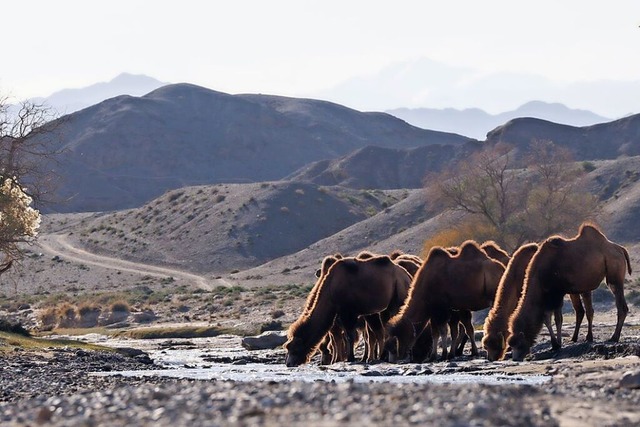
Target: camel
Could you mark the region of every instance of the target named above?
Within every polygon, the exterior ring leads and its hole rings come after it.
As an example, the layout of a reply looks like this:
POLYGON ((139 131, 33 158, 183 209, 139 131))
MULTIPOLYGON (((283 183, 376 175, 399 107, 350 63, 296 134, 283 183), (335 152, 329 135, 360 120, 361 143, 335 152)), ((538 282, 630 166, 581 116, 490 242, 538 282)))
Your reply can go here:
POLYGON ((493 361, 502 359, 506 350, 506 334, 508 330, 508 324, 509 318, 515 309, 520 297, 524 280, 526 269, 532 257, 538 249, 538 245, 535 243, 522 246, 515 252, 510 260, 498 286, 495 300, 484 324, 484 331, 482 344, 487 353, 488 360, 493 361))
MULTIPOLYGON (((471 356, 478 356, 479 354, 478 348, 475 339, 475 329, 472 322, 472 312, 467 310, 458 313, 455 317, 459 318, 460 328, 455 353, 455 355, 462 355, 467 341, 468 339, 471 344, 471 356)), ((489 240, 482 243, 480 246, 487 254, 491 258, 502 263, 506 267, 510 259, 510 255, 504 250, 493 240, 489 240)), ((447 250, 451 253, 451 247, 447 250)))
MULTIPOLYGON (((539 247, 537 243, 530 243, 522 246, 515 252, 507 267, 499 285, 494 303, 485 321, 482 344, 487 353, 488 361, 494 361, 503 359, 507 350, 506 339, 508 332, 508 326, 509 318, 514 311, 521 296, 526 270, 531 259, 539 247)), ((585 305, 589 325, 587 337, 587 341, 592 341, 593 310, 590 291, 582 294, 569 294, 574 309, 576 313, 576 324, 572 340, 577 341, 581 324, 585 314, 585 305), (584 307, 581 301, 581 297, 584 302, 584 307)), ((561 348, 562 307, 558 307, 554 312, 557 334, 553 332, 550 316, 545 317, 544 322, 549 332, 553 348, 561 348)))
MULTIPOLYGON (((435 247, 430 250, 428 256, 412 282, 407 301, 399 313, 390 320, 385 348, 389 355, 389 361, 393 362, 405 358, 428 323, 431 322, 433 338, 432 352, 429 359, 433 360, 438 352, 436 347, 442 326, 450 319, 452 310, 479 310, 489 307, 493 300, 497 286, 504 269, 501 263, 490 258, 475 241, 466 241, 461 246, 457 255, 453 256, 442 247, 435 247)), ((446 346, 443 339, 443 355, 446 356, 446 346)))
POLYGON ((514 312, 509 321, 509 333, 508 344, 512 349, 512 360, 522 361, 529 352, 540 330, 545 319, 549 317, 551 312, 562 306, 564 295, 589 293, 597 288, 604 278, 615 297, 617 312, 617 324, 614 332, 609 340, 615 342, 619 340, 623 323, 629 310, 624 295, 624 279, 627 271, 630 275, 632 270, 627 249, 608 240, 595 225, 583 222, 576 237, 569 239, 558 236, 552 236, 544 241, 529 263, 524 282, 523 293, 514 312))
POLYGON ((411 279, 407 271, 398 266, 386 255, 363 260, 352 258, 337 259, 315 286, 315 302, 309 310, 305 310, 295 323, 291 325, 288 331, 288 341, 283 345, 287 352, 286 365, 290 367, 299 365, 307 362, 336 320, 345 328, 348 346, 348 361, 355 361, 353 348, 356 336, 356 327, 359 316, 389 313, 396 313, 404 301, 411 279))
MULTIPOLYGON (((388 315, 383 320, 379 315, 375 314, 359 319, 358 328, 361 332, 365 343, 362 358, 362 362, 369 362, 380 358, 384 339, 384 324, 389 320, 388 315)), ((335 322, 319 347, 321 354, 321 364, 325 365, 347 360, 348 355, 345 331, 339 322, 335 322)), ((396 249, 389 256, 394 262, 407 270, 412 277, 419 267, 418 263, 423 262, 418 256, 406 254, 396 249)), ((344 258, 342 254, 338 253, 324 257, 321 266, 315 273, 316 277, 321 278, 336 260, 344 258)), ((379 256, 369 251, 363 250, 356 255, 356 259, 364 260, 379 256)), ((311 299, 316 298, 314 293, 311 299)))

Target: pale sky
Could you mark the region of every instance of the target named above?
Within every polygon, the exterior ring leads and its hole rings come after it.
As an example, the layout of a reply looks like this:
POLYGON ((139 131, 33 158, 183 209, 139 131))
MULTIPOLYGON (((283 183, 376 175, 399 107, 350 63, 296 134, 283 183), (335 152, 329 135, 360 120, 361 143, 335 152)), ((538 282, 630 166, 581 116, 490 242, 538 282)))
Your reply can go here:
POLYGON ((368 1, 240 0, 226 1, 56 0, 0 0, 2 15, 2 59, 0 67, 0 92, 19 98, 48 95, 63 88, 76 88, 111 79, 122 72, 147 75, 168 82, 187 82, 230 93, 265 93, 300 96, 329 89, 353 77, 373 74, 394 63, 425 58, 452 66, 468 68, 484 73, 511 72, 538 75, 557 82, 580 82, 600 80, 640 81, 640 0, 540 0, 535 2, 511 0, 476 0, 430 1, 424 0, 368 1))

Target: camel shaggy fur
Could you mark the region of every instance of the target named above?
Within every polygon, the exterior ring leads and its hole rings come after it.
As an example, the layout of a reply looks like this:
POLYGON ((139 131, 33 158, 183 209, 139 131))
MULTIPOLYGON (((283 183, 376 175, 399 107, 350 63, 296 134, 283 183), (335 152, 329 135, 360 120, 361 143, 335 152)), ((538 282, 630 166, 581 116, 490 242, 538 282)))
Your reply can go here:
POLYGON ((553 311, 561 307, 564 295, 589 293, 598 287, 604 278, 615 297, 617 312, 617 324, 610 341, 618 342, 624 321, 628 312, 628 308, 624 295, 624 279, 627 271, 630 275, 632 271, 627 250, 623 247, 608 240, 596 226, 586 223, 581 226, 577 236, 571 239, 555 236, 551 237, 544 241, 529 263, 524 283, 523 294, 509 322, 509 334, 508 343, 512 350, 512 359, 520 361, 529 353, 546 317, 553 311))
POLYGON ((506 342, 509 318, 515 309, 520 298, 526 270, 532 257, 538 249, 538 244, 532 243, 520 247, 514 254, 509 262, 498 286, 495 300, 484 324, 484 332, 482 342, 483 347, 487 352, 488 360, 493 361, 502 359, 507 348, 506 342))
POLYGON ((304 311, 297 321, 292 324, 288 331, 288 340, 283 347, 287 350, 286 366, 297 366, 308 361, 336 320, 344 327, 347 335, 349 362, 354 360, 353 347, 355 340, 358 317, 388 312, 396 313, 405 300, 411 279, 407 271, 398 266, 386 255, 365 260, 346 258, 336 260, 326 274, 321 277, 316 285, 313 307, 304 311))
POLYGON ((450 318, 452 310, 480 310, 490 306, 494 298, 497 286, 504 269, 502 264, 492 259, 473 241, 466 241, 460 248, 459 253, 453 256, 442 247, 435 247, 431 249, 427 258, 420 268, 411 285, 408 299, 400 312, 389 322, 388 335, 384 350, 389 353, 389 361, 405 358, 430 320, 433 334, 433 345, 430 359, 434 359, 437 351, 436 347, 441 326, 446 324, 450 318))

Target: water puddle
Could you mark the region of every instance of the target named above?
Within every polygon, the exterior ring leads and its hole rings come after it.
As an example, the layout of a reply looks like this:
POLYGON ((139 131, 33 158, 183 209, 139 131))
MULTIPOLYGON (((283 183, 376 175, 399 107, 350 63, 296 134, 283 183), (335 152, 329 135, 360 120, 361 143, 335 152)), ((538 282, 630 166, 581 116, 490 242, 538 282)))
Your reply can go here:
POLYGON ((123 371, 115 372, 95 373, 95 375, 121 375, 127 377, 155 376, 188 379, 252 382, 289 382, 293 381, 312 382, 322 381, 339 383, 350 381, 364 383, 379 382, 400 384, 411 383, 456 384, 465 383, 486 384, 491 385, 520 384, 537 385, 542 384, 550 380, 550 376, 542 375, 510 375, 459 373, 437 374, 419 369, 383 368, 377 364, 375 369, 342 370, 337 367, 330 369, 322 369, 317 366, 312 365, 296 368, 288 368, 270 364, 253 363, 245 365, 217 364, 202 368, 175 368, 155 370, 123 371))
POLYGON ((97 372, 92 375, 106 376, 119 375, 127 377, 137 377, 150 376, 204 380, 223 380, 250 382, 289 382, 293 381, 314 382, 320 381, 331 382, 380 382, 402 384, 406 383, 435 384, 449 384, 470 383, 495 385, 518 384, 538 385, 549 381, 551 377, 547 375, 517 374, 501 372, 485 360, 476 359, 454 363, 414 364, 401 365, 382 363, 376 364, 340 363, 327 366, 323 366, 313 363, 294 368, 287 368, 284 364, 284 349, 251 351, 242 348, 240 338, 232 336, 220 336, 213 338, 203 338, 184 340, 100 340, 100 344, 118 347, 132 347, 144 350, 160 369, 128 371, 97 372))

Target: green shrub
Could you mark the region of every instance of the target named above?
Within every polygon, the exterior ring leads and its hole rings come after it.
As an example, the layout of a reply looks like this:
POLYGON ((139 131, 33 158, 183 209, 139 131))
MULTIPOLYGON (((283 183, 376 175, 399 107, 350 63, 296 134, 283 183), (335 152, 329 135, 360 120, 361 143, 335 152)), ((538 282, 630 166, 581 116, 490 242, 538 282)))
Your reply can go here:
POLYGON ((19 323, 14 323, 4 319, 0 319, 0 331, 3 332, 11 333, 29 337, 31 336, 29 331, 28 331, 19 323))

